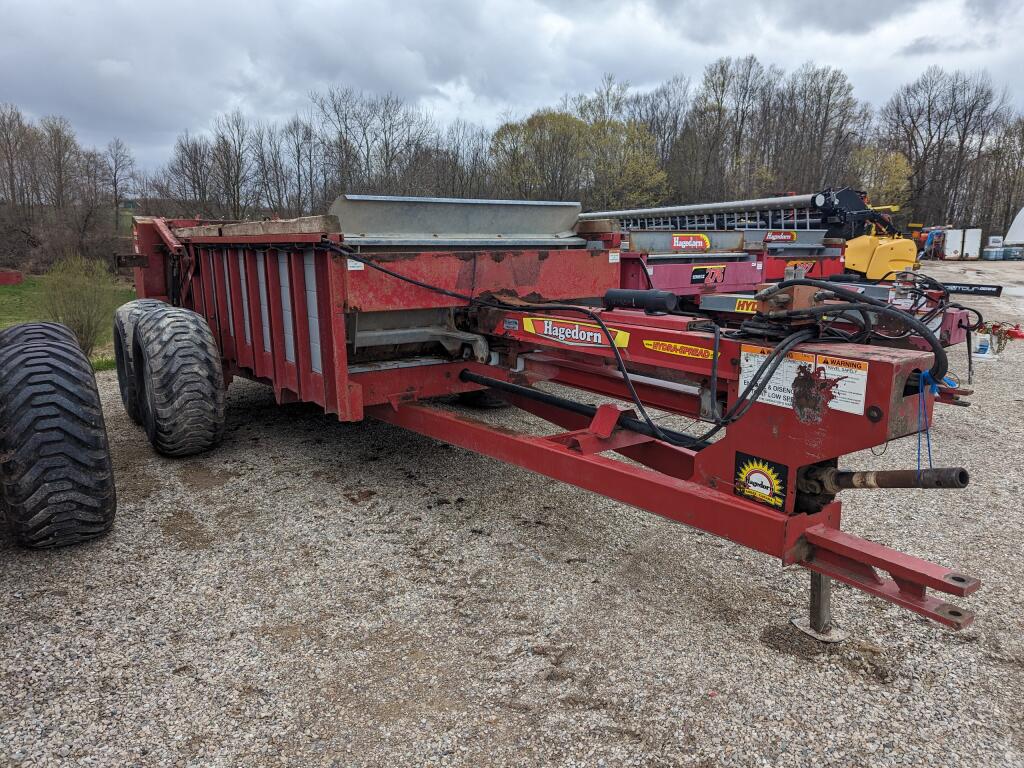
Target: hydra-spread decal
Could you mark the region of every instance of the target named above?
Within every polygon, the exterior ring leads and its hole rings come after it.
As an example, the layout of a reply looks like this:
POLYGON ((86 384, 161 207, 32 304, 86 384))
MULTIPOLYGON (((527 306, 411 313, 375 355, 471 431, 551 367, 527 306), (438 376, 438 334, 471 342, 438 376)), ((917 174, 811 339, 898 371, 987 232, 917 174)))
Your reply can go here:
MULTIPOLYGON (((582 323, 554 318, 525 317, 523 321, 523 328, 525 332, 573 346, 600 347, 608 347, 608 340, 601 328, 595 324, 582 323)), ((609 327, 615 347, 628 347, 630 333, 609 327)))
POLYGON ((707 235, 700 233, 674 233, 672 236, 672 246, 673 250, 692 252, 693 251, 703 252, 710 248, 710 241, 707 235))
POLYGON ((650 340, 646 339, 642 341, 644 347, 653 351, 685 357, 700 359, 711 359, 713 355, 713 349, 661 340, 650 340))
POLYGON ((766 232, 764 239, 764 243, 777 243, 796 242, 797 238, 797 232, 792 230, 771 230, 766 232))
POLYGON ((788 466, 737 451, 735 459, 734 493, 779 510, 784 508, 786 496, 786 480, 788 472, 788 466))

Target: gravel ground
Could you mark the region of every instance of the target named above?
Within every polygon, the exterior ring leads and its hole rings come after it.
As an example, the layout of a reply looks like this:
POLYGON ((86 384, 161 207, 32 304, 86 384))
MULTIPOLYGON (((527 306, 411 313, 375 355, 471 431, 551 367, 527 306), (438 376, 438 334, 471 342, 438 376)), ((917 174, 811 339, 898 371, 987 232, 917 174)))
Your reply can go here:
MULTIPOLYGON (((582 491, 377 423, 341 425, 304 406, 276 407, 265 387, 237 381, 229 392, 229 430, 223 447, 208 456, 179 462, 157 458, 121 410, 114 374, 99 375, 121 499, 116 530, 102 541, 63 551, 30 554, 0 539, 0 765, 329 765, 949 766, 1024 766, 1024 649, 1021 472, 1024 343, 1017 342, 996 363, 978 363, 973 408, 938 410, 933 434, 937 464, 970 466, 973 482, 967 491, 850 493, 844 504, 847 529, 982 578, 985 585, 965 603, 978 612, 974 626, 957 634, 843 586, 835 587, 835 614, 852 639, 836 646, 816 645, 786 623, 807 608, 807 572, 582 491)), ((936 276, 1014 284, 1004 299, 976 301, 996 320, 1024 317, 1024 264, 962 265, 929 265, 936 276)), ((847 460, 851 468, 913 467, 916 442, 903 439, 878 458, 867 452, 847 460)), ((504 410, 487 416, 509 426, 533 429, 530 420, 504 410)), ((954 369, 965 370, 962 349, 954 355, 954 369)))

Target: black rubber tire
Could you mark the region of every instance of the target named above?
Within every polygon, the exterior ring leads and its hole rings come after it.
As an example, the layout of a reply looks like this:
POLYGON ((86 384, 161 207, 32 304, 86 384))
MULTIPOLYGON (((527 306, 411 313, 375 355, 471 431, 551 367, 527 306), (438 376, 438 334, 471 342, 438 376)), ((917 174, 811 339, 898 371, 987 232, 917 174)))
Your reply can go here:
POLYGON ((51 322, 34 322, 17 325, 0 330, 0 350, 10 345, 21 343, 45 341, 68 342, 78 346, 78 341, 71 329, 62 324, 51 322))
POLYGON ((219 444, 223 436, 225 420, 225 388, 220 354, 214 337, 205 319, 189 309, 167 307, 146 312, 137 321, 134 336, 133 357, 142 421, 150 441, 156 451, 166 456, 179 457, 194 455, 211 449, 219 444))
POLYGON ((140 317, 146 312, 168 307, 167 303, 154 299, 136 299, 121 306, 114 312, 113 335, 116 367, 121 398, 125 411, 136 424, 143 424, 142 413, 139 403, 133 359, 133 349, 134 329, 140 317))
POLYGON ((116 496, 107 436, 92 367, 78 345, 67 340, 42 339, 0 346, 0 508, 17 543, 30 548, 48 548, 77 543, 100 536, 112 527, 116 506, 116 496))

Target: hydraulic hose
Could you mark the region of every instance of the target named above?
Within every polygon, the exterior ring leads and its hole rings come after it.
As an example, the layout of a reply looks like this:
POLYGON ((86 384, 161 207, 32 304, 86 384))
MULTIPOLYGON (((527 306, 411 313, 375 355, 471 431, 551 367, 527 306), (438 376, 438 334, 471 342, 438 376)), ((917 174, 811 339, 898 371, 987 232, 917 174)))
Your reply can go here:
POLYGON ((840 287, 830 282, 804 278, 783 281, 759 292, 756 297, 763 300, 790 286, 807 286, 816 287, 830 292, 839 297, 847 300, 848 304, 817 307, 806 310, 794 310, 774 312, 769 313, 768 317, 775 319, 821 314, 832 312, 863 308, 865 304, 871 306, 873 311, 895 318, 918 333, 932 348, 934 360, 929 372, 934 381, 941 382, 948 371, 948 357, 941 343, 928 326, 915 317, 884 302, 840 287))

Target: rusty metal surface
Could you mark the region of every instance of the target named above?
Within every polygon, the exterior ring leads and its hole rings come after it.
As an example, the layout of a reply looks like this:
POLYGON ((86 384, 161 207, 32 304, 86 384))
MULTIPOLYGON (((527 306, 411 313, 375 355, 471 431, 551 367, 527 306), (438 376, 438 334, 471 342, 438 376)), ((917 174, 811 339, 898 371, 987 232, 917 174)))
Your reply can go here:
MULTIPOLYGON (((443 251, 427 253, 376 253, 369 258, 397 273, 458 293, 482 298, 496 297, 506 301, 520 300, 529 302, 597 299, 610 289, 619 287, 619 264, 611 260, 607 251, 570 249, 558 251, 539 250, 499 251, 443 251)), ((331 262, 346 278, 347 303, 349 310, 369 312, 463 306, 466 302, 403 282, 364 265, 356 265, 337 256, 331 262)))

